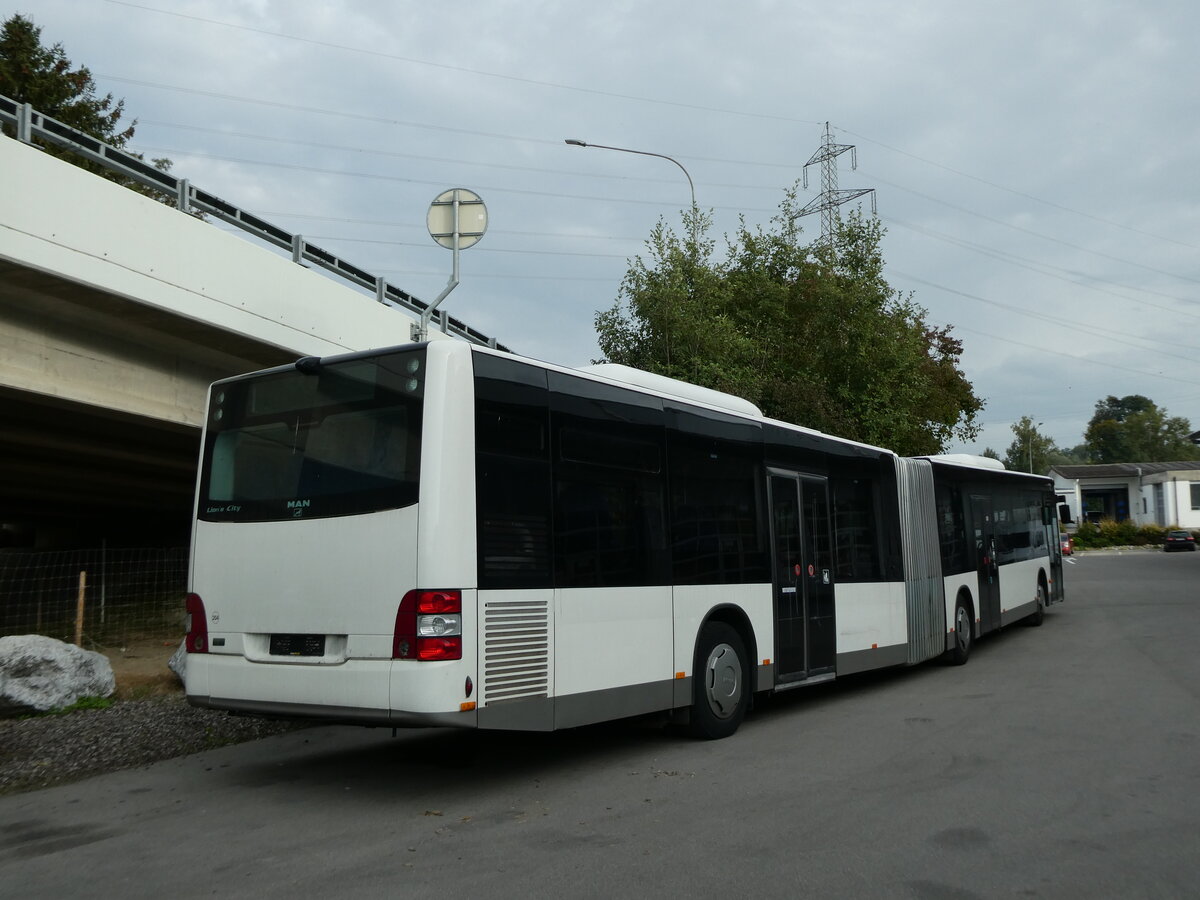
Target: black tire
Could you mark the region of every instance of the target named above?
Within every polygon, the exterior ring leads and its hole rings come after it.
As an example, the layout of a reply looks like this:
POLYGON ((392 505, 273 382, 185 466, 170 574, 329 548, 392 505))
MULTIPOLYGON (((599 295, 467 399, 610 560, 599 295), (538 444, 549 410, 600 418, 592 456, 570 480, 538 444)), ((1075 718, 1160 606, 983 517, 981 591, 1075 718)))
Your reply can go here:
POLYGON ((956 602, 954 618, 955 631, 953 645, 947 652, 947 661, 954 665, 963 665, 968 661, 973 644, 973 630, 974 620, 970 602, 964 597, 960 596, 956 602))
POLYGON ((1032 627, 1038 627, 1042 625, 1044 620, 1047 594, 1045 583, 1039 579, 1036 596, 1036 611, 1025 618, 1025 623, 1032 627))
POLYGON ((751 693, 746 655, 742 639, 735 629, 722 622, 709 622, 701 629, 696 648, 693 679, 693 704, 689 729, 694 736, 706 739, 720 739, 732 735, 740 725, 748 708, 751 693))

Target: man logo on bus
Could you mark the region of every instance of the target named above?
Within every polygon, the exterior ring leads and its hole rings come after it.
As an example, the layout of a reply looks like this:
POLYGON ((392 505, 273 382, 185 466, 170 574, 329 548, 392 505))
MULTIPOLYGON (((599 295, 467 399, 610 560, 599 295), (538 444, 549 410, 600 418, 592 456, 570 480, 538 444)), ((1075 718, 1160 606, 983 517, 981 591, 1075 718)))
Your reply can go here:
POLYGON ((310 507, 311 503, 311 499, 298 499, 296 500, 290 500, 286 502, 286 508, 292 511, 293 517, 301 517, 304 509, 310 507))

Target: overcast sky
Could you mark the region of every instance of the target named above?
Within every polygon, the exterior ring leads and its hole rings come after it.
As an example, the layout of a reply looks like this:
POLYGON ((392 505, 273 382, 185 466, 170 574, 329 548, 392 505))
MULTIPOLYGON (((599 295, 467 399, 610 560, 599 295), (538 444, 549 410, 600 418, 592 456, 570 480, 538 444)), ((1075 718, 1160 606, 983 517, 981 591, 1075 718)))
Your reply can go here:
MULTIPOLYGON (((690 197, 683 173, 666 160, 564 145, 565 137, 669 155, 690 172, 700 208, 713 211, 717 236, 734 231, 739 216, 764 225, 819 146, 828 121, 835 142, 857 147, 839 158, 839 188, 875 188, 887 277, 964 341, 963 368, 986 404, 979 443, 953 450, 1004 452, 1012 440, 1011 423, 1028 414, 1062 447, 1077 444, 1099 398, 1141 393, 1200 428, 1200 62, 1200 6, 1195 0, 940 2, 607 2, 297 2, 293 0, 38 0, 13 7, 37 24, 139 120, 132 148, 174 160, 173 173, 311 240, 428 301, 437 296, 450 274, 451 254, 430 240, 424 222, 430 201, 446 188, 465 187, 483 196, 490 220, 486 237, 462 255, 461 284, 444 303, 449 313, 526 355, 574 366, 597 358, 593 316, 612 305, 627 267, 660 217, 677 230, 690 197)), ((817 196, 822 180, 814 165, 802 201, 817 196)), ((805 231, 818 237, 821 217, 810 216, 805 231)))

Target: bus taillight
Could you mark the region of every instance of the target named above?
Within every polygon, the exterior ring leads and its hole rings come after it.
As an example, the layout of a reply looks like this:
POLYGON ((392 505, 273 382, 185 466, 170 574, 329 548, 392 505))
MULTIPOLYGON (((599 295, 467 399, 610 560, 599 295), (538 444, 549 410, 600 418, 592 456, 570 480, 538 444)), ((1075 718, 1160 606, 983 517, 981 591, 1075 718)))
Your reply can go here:
POLYGON ((462 603, 461 590, 414 590, 408 592, 402 600, 397 613, 393 642, 393 659, 439 660, 456 660, 462 658, 462 603))
POLYGON ((187 593, 185 600, 185 605, 187 617, 185 645, 187 653, 208 653, 208 640, 206 614, 202 599, 197 593, 187 593))

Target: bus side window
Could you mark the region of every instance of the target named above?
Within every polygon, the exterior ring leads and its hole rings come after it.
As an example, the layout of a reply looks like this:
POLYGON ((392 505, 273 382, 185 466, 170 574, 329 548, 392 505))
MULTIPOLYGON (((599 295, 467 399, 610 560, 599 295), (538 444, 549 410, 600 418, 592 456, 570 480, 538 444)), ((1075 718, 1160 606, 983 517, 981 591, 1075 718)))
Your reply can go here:
POLYGON ((476 356, 476 475, 478 566, 479 584, 482 589, 545 588, 553 585, 551 539, 552 484, 549 448, 549 408, 545 372, 527 365, 501 358, 476 356))
POLYGON ((545 449, 545 423, 534 416, 519 416, 481 404, 477 414, 477 449, 476 482, 477 489, 480 586, 486 588, 548 587, 551 583, 550 522, 550 463, 545 449))
POLYGON ((756 456, 734 442, 711 437, 686 434, 674 428, 668 438, 670 482, 671 541, 675 583, 680 584, 725 584, 761 582, 767 580, 765 542, 760 499, 762 492, 761 463, 756 456))
MULTIPOLYGON (((965 572, 968 568, 967 537, 961 494, 958 488, 940 481, 935 488, 935 504, 943 571, 948 574, 965 572)), ((981 552, 981 534, 976 528, 975 535, 977 553, 981 552)))
POLYGON ((882 580, 881 556, 877 526, 879 519, 874 481, 864 478, 834 477, 831 481, 833 505, 833 524, 835 537, 837 577, 839 582, 867 582, 882 580))
POLYGON ((658 445, 636 437, 614 434, 611 426, 593 431, 577 422, 559 428, 557 435, 561 456, 555 460, 555 517, 556 587, 615 586, 667 583, 662 469, 658 445))
POLYGON ((665 433, 662 403, 659 399, 560 373, 549 373, 551 445, 554 488, 554 528, 555 588, 669 584, 670 578, 667 565, 664 448, 665 433))

